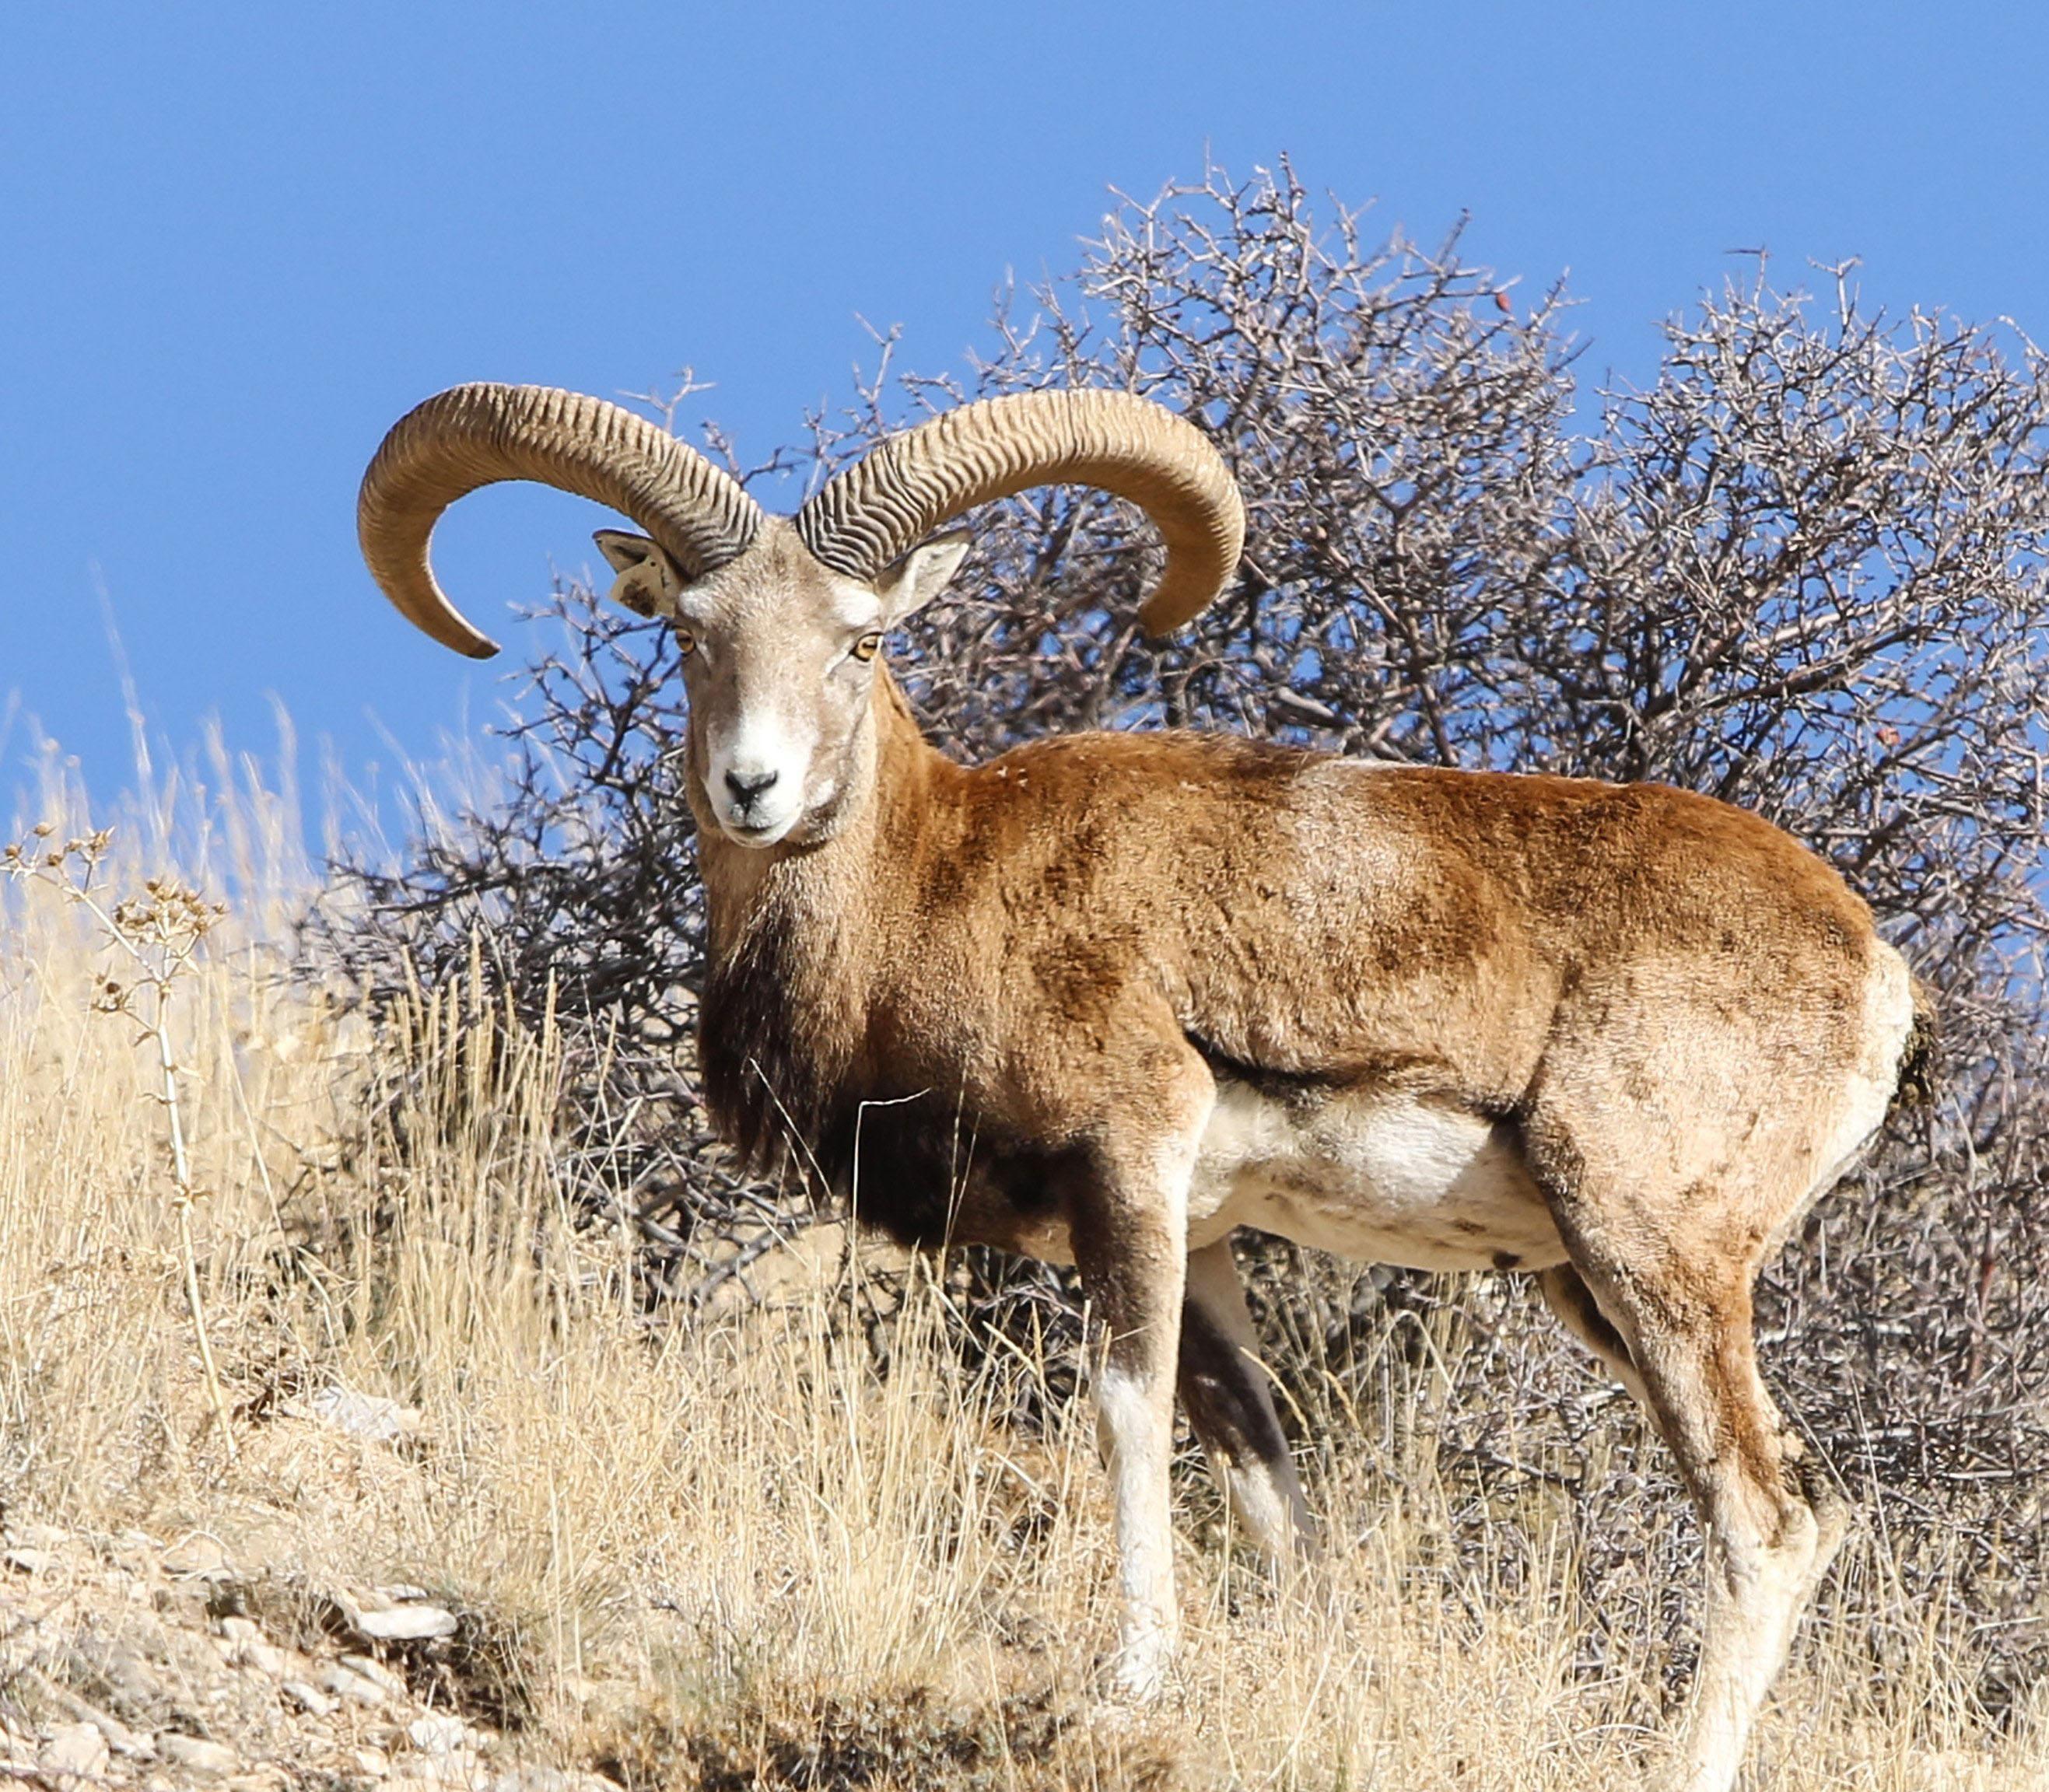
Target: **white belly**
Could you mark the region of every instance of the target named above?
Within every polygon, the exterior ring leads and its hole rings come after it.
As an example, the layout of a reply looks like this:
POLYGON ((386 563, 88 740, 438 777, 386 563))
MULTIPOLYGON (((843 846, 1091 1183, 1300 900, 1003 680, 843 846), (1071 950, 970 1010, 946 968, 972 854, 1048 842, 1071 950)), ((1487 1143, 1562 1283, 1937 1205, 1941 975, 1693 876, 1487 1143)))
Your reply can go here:
POLYGON ((1244 1224, 1355 1259, 1429 1269, 1549 1267, 1567 1256, 1544 1199, 1528 1175, 1510 1132, 1487 1119, 1441 1101, 1391 1091, 1270 1095, 1246 1083, 1221 1080, 1190 1190, 1189 1246, 1196 1249, 1244 1224))

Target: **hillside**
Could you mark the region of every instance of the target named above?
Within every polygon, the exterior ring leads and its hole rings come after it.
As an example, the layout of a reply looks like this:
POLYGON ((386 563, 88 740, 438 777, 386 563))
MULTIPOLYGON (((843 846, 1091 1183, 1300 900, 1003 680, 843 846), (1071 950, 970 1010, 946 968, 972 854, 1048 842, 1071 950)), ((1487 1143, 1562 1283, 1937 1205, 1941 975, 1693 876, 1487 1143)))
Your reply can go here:
MULTIPOLYGON (((1590 1603, 1570 1503, 1547 1495, 1543 1439, 1476 1523, 1436 1456, 1436 1408, 1397 1432, 1345 1425, 1335 1392, 1305 1468, 1334 1547, 1320 1580, 1277 1591, 1234 1559, 1197 1463, 1184 1452, 1180 1537, 1189 1650, 1172 1698, 1141 1720, 1095 1705, 1090 1674, 1110 1640, 1108 1515, 1085 1408, 1059 1364, 961 1354, 951 1277, 865 1267, 818 1231, 694 1320, 652 1317, 636 1289, 632 1241, 563 1203, 558 1040, 508 1021, 457 982, 375 1034, 282 971, 274 944, 289 891, 220 914, 121 849, 107 846, 13 886, 0 981, 0 1775, 46 1786, 469 1785, 507 1792, 619 1786, 1573 1787, 1627 1783, 1685 1666, 1659 1537, 1600 1538, 1638 1566, 1606 1569, 1590 1603), (191 1310, 171 1121, 138 967, 76 895, 81 881, 120 931, 177 959, 165 1018, 192 1193, 190 1259, 220 1395, 217 1409, 191 1310), (1038 1423, 1013 1423, 1018 1378, 1036 1381, 1038 1423)), ((1752 1784, 1779 1789, 2022 1787, 2049 1771, 2041 1712, 1985 1712, 1969 1647, 1892 1580, 1888 1534, 1868 1524, 1846 1551, 1842 1587, 1769 1707, 1752 1784), (1882 1677, 1869 1665, 1872 1610, 1903 1639, 1882 1677)), ((1583 1376, 1565 1387, 1607 1458, 1627 1466, 1644 1442, 1630 1405, 1583 1376)), ((1643 1451, 1639 1522, 1668 1523, 1672 1491, 1660 1457, 1643 1451)), ((1441 1327, 1433 1351, 1481 1347, 1441 1327)))

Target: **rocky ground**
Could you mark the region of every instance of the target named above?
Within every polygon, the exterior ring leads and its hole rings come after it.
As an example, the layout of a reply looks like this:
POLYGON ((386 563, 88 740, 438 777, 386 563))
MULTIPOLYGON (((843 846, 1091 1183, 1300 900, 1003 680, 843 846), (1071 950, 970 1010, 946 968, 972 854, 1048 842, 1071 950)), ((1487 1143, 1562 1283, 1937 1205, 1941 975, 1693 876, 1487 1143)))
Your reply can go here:
POLYGON ((64 1792, 104 1786, 274 1792, 282 1788, 476 1788, 477 1792, 607 1792, 609 1780, 523 1759, 513 1737, 479 1713, 488 1692, 476 1682, 464 1621, 414 1587, 317 1587, 240 1568, 217 1540, 203 1533, 160 1538, 134 1530, 97 1537, 29 1523, 0 1531, 0 1778, 64 1792))

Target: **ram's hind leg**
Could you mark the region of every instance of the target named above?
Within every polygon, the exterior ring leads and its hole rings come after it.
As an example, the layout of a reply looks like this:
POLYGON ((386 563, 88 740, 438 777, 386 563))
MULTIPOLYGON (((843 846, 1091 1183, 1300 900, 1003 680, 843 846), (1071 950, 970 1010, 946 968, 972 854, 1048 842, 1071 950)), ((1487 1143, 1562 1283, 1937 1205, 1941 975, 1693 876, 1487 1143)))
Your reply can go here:
POLYGON ((1602 1310, 1583 1277, 1568 1263, 1540 1273, 1537 1279, 1545 1300, 1561 1324, 1602 1362, 1615 1380, 1650 1412, 1655 1423, 1656 1415, 1626 1342, 1602 1310))
POLYGON ((1724 1792, 1733 1784, 1755 1715, 1786 1658, 1794 1629, 1843 1534, 1844 1510, 1810 1470, 1802 1448, 1766 1392, 1757 1370, 1752 1338, 1751 1285, 1756 1265, 1748 1258, 1699 1250, 1684 1260, 1663 1250, 1646 1255, 1643 1233, 1631 1227, 1636 1250, 1624 1257, 1581 1191, 1561 1204, 1561 1219, 1579 1278, 1595 1303, 1596 1339, 1605 1325, 1627 1348, 1626 1363, 1701 1512, 1709 1576, 1702 1644, 1676 1783, 1689 1792, 1724 1792))
POLYGON ((1283 1567, 1297 1553, 1313 1553, 1315 1532, 1269 1390, 1227 1237, 1189 1254, 1179 1350, 1178 1389, 1182 1403, 1241 1530, 1269 1561, 1283 1567))

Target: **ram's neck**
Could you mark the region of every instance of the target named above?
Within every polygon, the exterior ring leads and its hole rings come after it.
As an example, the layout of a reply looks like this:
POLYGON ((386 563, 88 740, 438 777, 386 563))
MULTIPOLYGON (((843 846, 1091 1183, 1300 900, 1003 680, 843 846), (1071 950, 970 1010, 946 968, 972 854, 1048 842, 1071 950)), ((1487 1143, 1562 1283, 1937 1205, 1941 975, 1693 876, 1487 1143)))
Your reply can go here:
POLYGON ((707 1098, 722 1129, 755 1156, 792 1129, 808 1140, 826 1125, 864 1047, 873 979, 904 944, 877 924, 892 878, 914 861, 920 834, 958 770, 923 738, 902 695, 885 673, 877 683, 869 736, 857 758, 861 787, 850 792, 842 826, 826 841, 795 849, 748 849, 706 828, 698 842, 707 900, 707 970, 701 1015, 701 1057, 707 1098))

